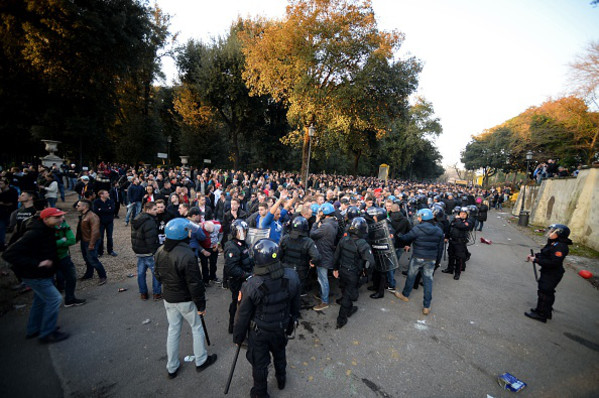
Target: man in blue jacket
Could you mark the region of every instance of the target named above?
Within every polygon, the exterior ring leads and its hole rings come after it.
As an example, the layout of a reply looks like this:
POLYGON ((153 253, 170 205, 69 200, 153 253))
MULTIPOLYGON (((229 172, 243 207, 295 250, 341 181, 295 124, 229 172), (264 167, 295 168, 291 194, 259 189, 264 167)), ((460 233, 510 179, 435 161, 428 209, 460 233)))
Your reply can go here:
POLYGON ((396 297, 403 301, 408 302, 410 294, 413 288, 415 278, 419 271, 422 271, 424 288, 423 315, 429 315, 432 297, 433 273, 436 261, 441 259, 443 251, 444 234, 442 230, 434 224, 434 217, 431 209, 422 209, 417 212, 419 224, 414 227, 410 232, 398 238, 401 243, 406 245, 404 251, 410 251, 410 243, 413 247, 413 253, 403 291, 395 293, 396 297))
POLYGON ((145 189, 141 186, 138 178, 134 178, 132 182, 127 189, 127 197, 128 201, 126 218, 125 221, 125 225, 129 225, 129 220, 135 218, 137 214, 141 213, 143 197, 145 193, 145 189))

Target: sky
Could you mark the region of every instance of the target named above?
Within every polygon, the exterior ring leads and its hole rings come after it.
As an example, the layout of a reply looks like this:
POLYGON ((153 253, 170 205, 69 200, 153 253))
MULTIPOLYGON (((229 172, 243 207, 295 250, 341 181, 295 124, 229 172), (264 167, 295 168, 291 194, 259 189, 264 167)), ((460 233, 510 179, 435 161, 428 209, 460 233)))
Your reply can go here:
MULTIPOLYGON (((568 94, 569 65, 578 54, 582 54, 590 42, 599 40, 599 7, 592 7, 589 0, 374 0, 373 7, 380 30, 396 30, 405 34, 405 40, 398 53, 398 57, 416 56, 425 66, 419 77, 419 87, 416 94, 431 102, 443 127, 443 133, 436 141, 446 167, 460 161, 460 153, 473 136, 516 116, 528 108, 568 94)), ((287 0, 157 0, 159 7, 171 16, 171 32, 178 33, 177 40, 181 45, 189 39, 208 41, 213 37, 226 35, 231 24, 238 16, 251 17, 259 15, 271 18, 284 18, 287 0)), ((167 76, 167 84, 176 81, 177 73, 174 61, 163 58, 163 71, 167 76)))

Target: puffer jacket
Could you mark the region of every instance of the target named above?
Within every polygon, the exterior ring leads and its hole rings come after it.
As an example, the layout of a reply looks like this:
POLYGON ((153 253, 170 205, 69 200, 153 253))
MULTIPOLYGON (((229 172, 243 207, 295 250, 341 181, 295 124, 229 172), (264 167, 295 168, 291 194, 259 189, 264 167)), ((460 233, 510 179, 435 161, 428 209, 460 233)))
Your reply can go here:
POLYGON ((205 288, 195 254, 186 242, 167 239, 162 247, 160 247, 155 256, 155 277, 162 285, 162 294, 165 300, 170 303, 186 302, 193 301, 198 311, 203 311, 206 309, 205 288))
POLYGON ((58 261, 55 233, 55 229, 47 226, 44 223, 39 217, 34 216, 27 223, 25 232, 22 237, 8 247, 1 257, 12 265, 12 269, 18 277, 28 279, 40 279, 51 278, 55 274, 58 261), (39 263, 45 260, 51 260, 54 264, 50 267, 39 267, 39 263))
POLYGON ((488 206, 483 204, 481 204, 478 211, 477 220, 480 221, 487 221, 488 210, 488 206))
POLYGON ((334 262, 335 244, 338 228, 338 224, 335 217, 326 217, 321 223, 320 227, 315 223, 312 227, 310 234, 310 236, 314 241, 321 255, 321 262, 320 266, 329 269, 333 269, 334 262))
POLYGON ((429 222, 425 221, 415 226, 406 234, 399 237, 398 239, 400 243, 405 245, 412 244, 413 256, 417 258, 438 260, 442 257, 443 251, 444 233, 439 227, 429 222))
POLYGON ((133 251, 137 254, 153 255, 159 247, 158 228, 155 218, 147 213, 143 212, 136 217, 131 224, 131 242, 133 251))

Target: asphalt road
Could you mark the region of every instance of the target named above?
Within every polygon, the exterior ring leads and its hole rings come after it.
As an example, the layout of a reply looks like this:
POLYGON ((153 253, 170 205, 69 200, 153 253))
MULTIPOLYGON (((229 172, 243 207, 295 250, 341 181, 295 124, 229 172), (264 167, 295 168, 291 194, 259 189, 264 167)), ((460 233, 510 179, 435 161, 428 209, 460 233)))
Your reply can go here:
MULTIPOLYGON (((509 215, 490 212, 483 236, 493 241, 492 245, 477 244, 470 247, 472 257, 459 282, 438 271, 435 275, 431 315, 422 315, 422 288, 413 291, 409 303, 401 302, 388 292, 383 300, 371 300, 364 286, 360 291, 359 310, 344 328, 335 330, 335 321, 339 307, 333 304, 323 314, 306 309, 295 339, 288 343, 288 380, 286 390, 277 390, 273 372, 269 373, 269 393, 274 397, 483 397, 508 397, 515 393, 500 389, 496 379, 499 374, 509 372, 528 384, 519 397, 599 397, 599 291, 569 268, 558 288, 553 320, 543 324, 524 317, 523 313, 536 304, 536 285, 530 263, 523 262, 530 249, 538 246, 506 221, 509 215)), ((207 326, 212 342, 209 353, 218 353, 217 363, 198 375, 192 363, 184 363, 177 378, 169 381, 166 376, 166 317, 162 302, 140 301, 134 277, 121 283, 111 282, 104 286, 85 289, 77 295, 88 300, 85 306, 61 309, 59 325, 73 336, 67 340, 47 347, 23 338, 29 308, 14 311, 0 318, 1 361, 0 397, 143 397, 222 396, 235 348, 226 330, 230 293, 218 287, 208 288, 207 326), (126 292, 118 293, 120 287, 128 288, 126 292)), ((251 370, 242 350, 229 395, 233 397, 247 396, 252 383, 251 370)), ((184 324, 180 357, 193 354, 189 327, 184 324)), ((405 277, 397 275, 398 286, 403 287, 405 277)))

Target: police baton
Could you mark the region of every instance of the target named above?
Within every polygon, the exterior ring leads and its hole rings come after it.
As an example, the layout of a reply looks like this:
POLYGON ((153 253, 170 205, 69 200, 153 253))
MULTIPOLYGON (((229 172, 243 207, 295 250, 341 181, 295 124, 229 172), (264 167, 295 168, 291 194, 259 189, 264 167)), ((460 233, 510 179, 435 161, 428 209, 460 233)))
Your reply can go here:
POLYGON ((206 326, 206 324, 203 315, 200 315, 200 317, 202 325, 205 335, 206 341, 208 346, 212 345, 211 344, 208 333, 206 326))
POLYGON ((443 258, 444 261, 448 260, 447 259, 447 242, 448 241, 444 240, 443 258))
MULTIPOLYGON (((533 269, 534 273, 535 279, 538 283, 539 278, 538 277, 537 269, 534 261, 531 262, 532 264, 533 269)), ((535 257, 534 256, 534 252, 533 249, 530 249, 531 256, 535 257)))
POLYGON ((241 344, 238 344, 237 347, 233 363, 232 364, 229 374, 226 386, 224 392, 225 395, 228 394, 233 375, 236 365, 241 347, 241 344))

